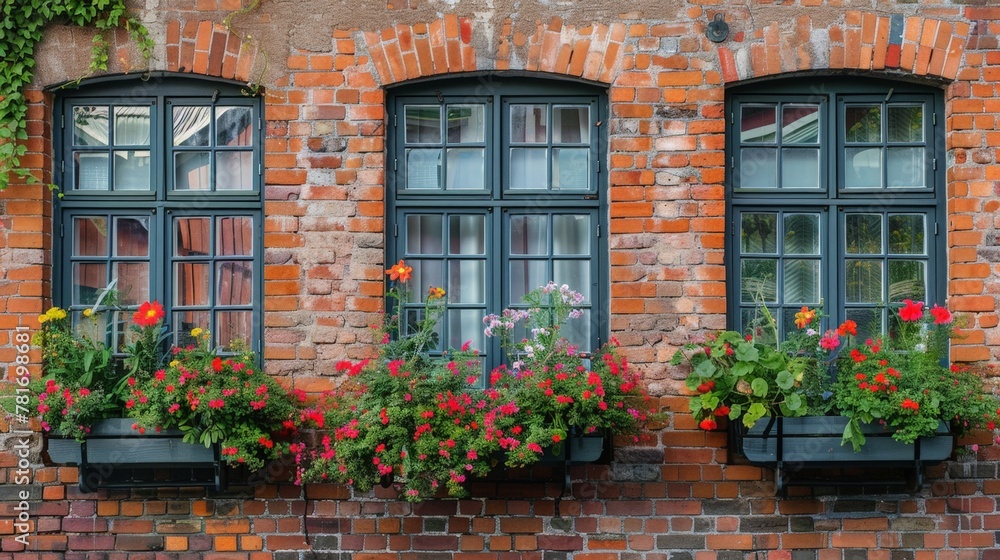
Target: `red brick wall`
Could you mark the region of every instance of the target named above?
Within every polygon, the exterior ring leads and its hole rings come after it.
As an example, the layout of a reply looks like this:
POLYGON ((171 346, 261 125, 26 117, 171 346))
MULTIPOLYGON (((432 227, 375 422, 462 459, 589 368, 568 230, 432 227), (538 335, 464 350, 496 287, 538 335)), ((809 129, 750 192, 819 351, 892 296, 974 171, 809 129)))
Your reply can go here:
MULTIPOLYGON (((786 3, 684 2, 652 7, 598 1, 587 9, 541 6, 457 11, 417 0, 345 14, 340 3, 309 1, 289 14, 290 3, 267 3, 236 18, 233 31, 221 24, 237 0, 170 0, 144 18, 161 42, 151 68, 232 79, 262 85, 265 92, 265 360, 268 371, 294 386, 314 393, 329 386, 334 361, 372 354, 370 328, 382 304, 384 259, 385 86, 406 80, 474 71, 514 70, 578 78, 607 85, 609 93, 611 327, 668 412, 669 421, 653 447, 622 453, 612 465, 574 469, 575 497, 557 503, 558 483, 484 481, 467 500, 436 500, 415 506, 396 501, 389 490, 353 498, 341 487, 264 483, 238 487, 217 497, 189 490, 77 492, 75 469, 33 465, 31 548, 14 542, 16 456, 0 452, 0 558, 313 558, 298 552, 315 549, 317 558, 516 558, 603 560, 617 558, 743 559, 756 552, 776 559, 999 560, 998 450, 984 435, 975 461, 946 463, 928 471, 928 483, 916 494, 793 491, 791 499, 775 498, 774 472, 729 460, 724 433, 699 432, 687 413, 681 372, 666 365, 670 354, 692 334, 725 327, 725 176, 723 103, 726 85, 796 72, 849 70, 940 84, 945 92, 948 140, 948 304, 969 317, 968 337, 955 348, 955 358, 972 362, 1000 358, 997 295, 1000 291, 998 129, 1000 68, 1000 8, 933 2, 879 2, 878 12, 851 0, 801 0, 786 3), (721 11, 732 29, 727 40, 717 45, 704 37, 705 24, 721 11), (893 14, 905 17, 902 44, 890 47, 887 28, 893 14)), ((15 354, 9 334, 18 326, 37 328, 35 317, 51 303, 51 195, 39 186, 13 185, 0 195, 0 362, 10 363, 15 354)), ((51 179, 51 98, 42 87, 79 76, 55 58, 89 48, 89 33, 55 28, 41 49, 39 81, 32 88, 27 164, 45 181, 51 179)), ((141 64, 123 37, 116 37, 114 70, 135 72, 141 64)), ((12 436, 2 437, 0 450, 11 450, 12 436)))

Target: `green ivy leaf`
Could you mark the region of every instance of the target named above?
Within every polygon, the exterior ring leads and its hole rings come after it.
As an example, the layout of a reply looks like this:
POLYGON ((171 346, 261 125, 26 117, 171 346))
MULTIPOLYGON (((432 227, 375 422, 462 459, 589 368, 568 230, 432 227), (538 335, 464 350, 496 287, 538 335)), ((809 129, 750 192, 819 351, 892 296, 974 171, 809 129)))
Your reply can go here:
POLYGON ((777 374, 775 382, 780 389, 785 390, 791 389, 794 385, 795 381, 794 376, 790 372, 786 370, 782 370, 777 374))
POLYGON ((761 378, 756 378, 751 383, 751 389, 754 395, 758 397, 764 397, 768 394, 769 388, 767 381, 761 378))

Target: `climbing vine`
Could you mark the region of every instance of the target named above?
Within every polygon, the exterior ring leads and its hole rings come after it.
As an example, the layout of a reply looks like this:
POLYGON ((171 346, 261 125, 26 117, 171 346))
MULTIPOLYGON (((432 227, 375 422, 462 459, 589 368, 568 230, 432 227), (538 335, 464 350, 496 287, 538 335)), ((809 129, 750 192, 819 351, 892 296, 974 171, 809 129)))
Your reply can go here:
POLYGON ((38 181, 27 169, 21 168, 20 158, 25 155, 27 101, 23 91, 33 80, 36 63, 34 57, 35 49, 42 37, 45 27, 50 24, 60 24, 95 27, 98 31, 93 41, 89 72, 105 71, 108 66, 108 42, 105 34, 117 29, 126 29, 146 60, 151 57, 154 45, 147 30, 134 15, 129 13, 124 0, 0 0, 0 98, 0 190, 6 189, 12 175, 31 183, 38 181))

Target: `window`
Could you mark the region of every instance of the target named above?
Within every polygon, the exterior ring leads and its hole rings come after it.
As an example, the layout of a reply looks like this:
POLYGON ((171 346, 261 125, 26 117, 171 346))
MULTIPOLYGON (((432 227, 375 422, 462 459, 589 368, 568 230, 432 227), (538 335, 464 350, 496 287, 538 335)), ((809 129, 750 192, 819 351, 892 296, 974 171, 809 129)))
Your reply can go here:
POLYGON ((448 293, 446 313, 439 326, 437 352, 469 341, 484 354, 487 371, 501 361, 498 341, 484 337, 482 316, 520 305, 523 294, 552 280, 585 294, 584 319, 575 321, 566 337, 586 351, 596 348, 605 335, 607 290, 606 241, 601 232, 606 230, 606 173, 601 172, 605 142, 606 102, 602 91, 576 83, 490 78, 463 81, 443 80, 400 89, 390 94, 389 174, 387 263, 403 259, 414 268, 410 302, 404 312, 410 325, 418 318, 430 286, 444 287, 448 293))
POLYGON ((943 302, 946 264, 944 230, 944 144, 942 93, 933 88, 871 80, 829 80, 802 85, 761 83, 736 90, 727 97, 728 134, 727 143, 730 159, 728 261, 730 265, 729 309, 732 326, 743 331, 752 326, 758 306, 765 303, 779 323, 779 337, 794 329, 794 314, 803 306, 821 306, 835 324, 850 318, 869 333, 889 330, 888 311, 906 299, 943 302))
MULTIPOLYGON (((163 303, 174 344, 188 344, 190 330, 196 326, 212 331, 215 344, 227 351, 237 339, 259 349, 262 293, 261 113, 260 99, 243 96, 238 85, 156 75, 147 81, 105 81, 60 94, 56 106, 57 181, 63 195, 57 202, 56 300, 77 316, 96 304, 107 286, 113 285, 123 308, 134 308, 147 299, 163 303)), ((105 332, 120 345, 129 319, 126 313, 119 313, 105 332)))

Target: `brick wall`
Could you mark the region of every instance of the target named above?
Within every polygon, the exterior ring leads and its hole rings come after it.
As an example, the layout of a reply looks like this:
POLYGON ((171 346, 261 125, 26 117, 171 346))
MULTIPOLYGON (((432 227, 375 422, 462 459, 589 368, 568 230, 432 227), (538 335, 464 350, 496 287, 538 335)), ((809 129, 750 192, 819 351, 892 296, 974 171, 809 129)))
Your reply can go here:
MULTIPOLYGON (((265 2, 227 28, 221 22, 242 3, 234 0, 165 0, 143 17, 159 41, 152 68, 252 82, 265 87, 265 362, 269 373, 312 393, 329 386, 334 361, 372 354, 370 329, 382 304, 384 258, 385 86, 403 81, 470 71, 516 70, 579 78, 609 87, 611 328, 660 399, 670 419, 653 447, 621 450, 613 464, 574 468, 574 496, 557 502, 558 481, 484 480, 467 500, 435 500, 415 506, 397 501, 389 489, 355 497, 336 485, 295 486, 281 481, 240 485, 218 496, 195 490, 77 491, 75 469, 43 467, 32 455, 30 547, 15 542, 17 456, 0 452, 0 558, 232 558, 289 560, 303 558, 518 558, 602 560, 615 558, 956 560, 962 558, 1000 559, 999 449, 985 436, 962 443, 979 443, 978 457, 928 469, 928 482, 916 493, 793 489, 789 498, 775 497, 774 473, 730 459, 724 433, 698 431, 686 409, 681 373, 665 363, 690 334, 725 327, 724 87, 752 79, 844 69, 941 84, 947 111, 949 305, 969 317, 968 337, 955 347, 955 357, 969 362, 1000 358, 999 281, 997 155, 1000 8, 933 2, 856 2, 840 0, 676 2, 671 4, 596 2, 585 7, 478 5, 429 4, 421 0, 348 9, 333 1, 265 2), (720 11, 732 28, 728 40, 716 45, 703 36, 706 24, 720 11)), ((36 328, 35 316, 50 304, 52 212, 49 192, 40 186, 14 185, 0 195, 0 363, 14 359, 10 333, 18 326, 36 328)), ((54 27, 40 50, 39 77, 30 93, 28 164, 44 182, 51 178, 51 100, 43 87, 77 77, 73 60, 89 50, 89 32, 54 27)), ((140 62, 124 36, 116 36, 113 70, 135 72, 140 62)), ((2 435, 3 451, 14 445, 12 433, 2 435)))

